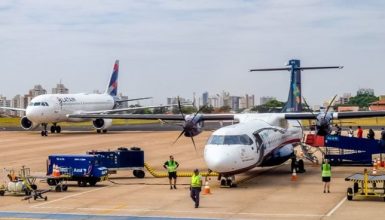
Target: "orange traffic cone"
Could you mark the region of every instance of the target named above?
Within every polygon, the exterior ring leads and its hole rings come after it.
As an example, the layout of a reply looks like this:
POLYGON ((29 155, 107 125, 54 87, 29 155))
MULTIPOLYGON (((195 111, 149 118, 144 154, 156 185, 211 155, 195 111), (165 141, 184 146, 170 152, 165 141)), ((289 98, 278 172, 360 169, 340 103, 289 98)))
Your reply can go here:
POLYGON ((58 166, 54 165, 53 164, 53 169, 52 176, 57 177, 61 176, 60 175, 60 171, 58 166))
POLYGON ((203 194, 206 195, 211 194, 209 183, 207 180, 205 183, 203 194))
POLYGON ((293 169, 292 176, 291 177, 291 181, 296 181, 297 179, 296 169, 293 169))

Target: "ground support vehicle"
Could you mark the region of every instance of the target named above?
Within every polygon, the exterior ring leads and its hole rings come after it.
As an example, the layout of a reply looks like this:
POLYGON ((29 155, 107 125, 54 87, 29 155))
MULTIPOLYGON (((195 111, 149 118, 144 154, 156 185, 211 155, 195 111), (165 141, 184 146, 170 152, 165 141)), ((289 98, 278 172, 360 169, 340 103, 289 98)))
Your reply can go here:
POLYGON ((347 198, 348 200, 359 199, 365 199, 374 197, 377 198, 382 198, 385 202, 385 175, 369 175, 366 169, 365 168, 364 173, 365 174, 358 173, 348 177, 344 180, 354 182, 353 187, 349 187, 347 190, 347 198))
POLYGON ((108 178, 107 168, 100 165, 100 155, 49 155, 47 163, 47 176, 52 176, 46 180, 48 184, 54 186, 60 186, 64 190, 66 185, 65 182, 68 181, 77 181, 79 186, 84 187, 88 184, 91 186, 95 186, 97 182, 103 181, 108 178))
MULTIPOLYGON (((6 184, 4 184, 0 185, 0 196, 4 196, 6 194, 4 193, 9 193, 13 195, 23 195, 23 194, 27 196, 26 198, 34 198, 34 200, 38 199, 38 198, 42 199, 47 200, 47 196, 42 195, 50 190, 39 190, 37 189, 37 185, 35 184, 36 180, 36 177, 30 175, 30 169, 23 166, 20 171, 18 175, 16 175, 14 170, 9 170, 7 175, 6 175, 9 180, 6 184)), ((2 173, 6 172, 4 169, 2 173)))
POLYGON ((133 175, 138 178, 145 178, 144 165, 144 151, 137 147, 131 147, 130 149, 123 147, 121 147, 116 150, 112 151, 108 150, 109 151, 91 151, 86 154, 93 155, 99 155, 99 161, 101 166, 107 167, 109 174, 115 174, 119 170, 133 170, 133 175))

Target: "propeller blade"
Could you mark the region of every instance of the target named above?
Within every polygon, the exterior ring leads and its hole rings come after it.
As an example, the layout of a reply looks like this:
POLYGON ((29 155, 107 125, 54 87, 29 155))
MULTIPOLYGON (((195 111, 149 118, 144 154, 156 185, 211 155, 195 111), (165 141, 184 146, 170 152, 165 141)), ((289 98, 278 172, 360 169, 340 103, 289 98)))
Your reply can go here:
POLYGON ((325 119, 328 112, 334 101, 337 96, 338 95, 335 95, 328 106, 325 112, 325 114, 324 119, 325 119))
MULTIPOLYGON (((305 98, 303 96, 303 100, 308 109, 310 110, 310 108, 305 98)), ((311 111, 311 114, 316 118, 317 118, 313 111, 311 111)))
POLYGON ((185 119, 185 117, 183 113, 180 101, 179 96, 177 97, 178 103, 178 107, 180 112, 183 117, 184 121, 185 119))
POLYGON ((197 152, 197 150, 194 139, 191 135, 191 139, 193 143, 195 151, 197 152))
POLYGON ((205 105, 201 107, 194 115, 191 121, 193 121, 197 115, 198 114, 205 108, 206 108, 207 105, 205 105))
POLYGON ((177 142, 180 137, 185 133, 185 131, 184 129, 173 143, 173 145, 177 142))

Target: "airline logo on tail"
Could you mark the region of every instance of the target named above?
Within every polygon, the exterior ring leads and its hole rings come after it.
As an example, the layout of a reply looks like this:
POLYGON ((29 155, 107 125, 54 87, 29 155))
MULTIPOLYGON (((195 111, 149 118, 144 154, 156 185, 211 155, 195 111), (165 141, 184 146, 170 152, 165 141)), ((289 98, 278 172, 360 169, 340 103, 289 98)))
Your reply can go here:
POLYGON ((116 60, 116 61, 113 68, 113 72, 112 72, 110 80, 108 86, 106 90, 106 93, 112 96, 117 96, 118 81, 119 64, 119 60, 116 60))

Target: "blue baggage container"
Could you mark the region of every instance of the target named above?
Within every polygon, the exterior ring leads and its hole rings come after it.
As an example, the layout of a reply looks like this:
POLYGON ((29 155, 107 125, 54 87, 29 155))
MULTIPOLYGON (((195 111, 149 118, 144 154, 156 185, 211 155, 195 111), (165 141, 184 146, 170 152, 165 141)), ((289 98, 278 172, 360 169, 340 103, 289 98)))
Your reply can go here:
MULTIPOLYGON (((47 174, 52 176, 53 172, 54 166, 59 167, 60 172, 66 170, 66 173, 71 173, 67 181, 78 181, 78 186, 86 186, 88 182, 88 185, 94 186, 98 182, 107 179, 108 171, 106 167, 100 165, 100 155, 49 155, 47 163, 47 174)), ((47 181, 53 184, 53 179, 47 181)))
POLYGON ((118 170, 126 169, 133 170, 133 175, 138 178, 144 178, 145 175, 144 170, 144 151, 137 147, 133 147, 130 149, 122 147, 116 150, 112 151, 95 151, 87 152, 87 154, 92 155, 97 155, 101 157, 99 161, 101 166, 107 167, 110 173, 114 173, 118 170))

